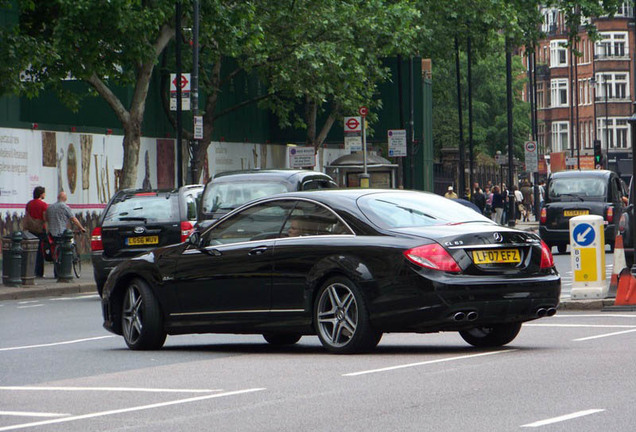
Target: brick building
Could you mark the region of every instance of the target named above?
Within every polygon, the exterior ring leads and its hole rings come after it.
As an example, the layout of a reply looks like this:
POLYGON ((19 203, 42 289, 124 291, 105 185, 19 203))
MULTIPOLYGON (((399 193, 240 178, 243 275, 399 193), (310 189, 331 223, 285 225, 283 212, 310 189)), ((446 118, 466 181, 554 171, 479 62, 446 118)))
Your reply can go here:
POLYGON ((580 40, 573 50, 569 47, 563 14, 555 8, 543 8, 544 21, 542 29, 548 37, 539 41, 534 54, 523 58, 528 70, 529 82, 523 98, 533 106, 536 134, 540 154, 563 152, 577 160, 579 155, 589 162, 593 160, 589 156, 594 154, 594 141, 599 140, 607 162, 606 167, 619 171, 617 162, 631 156, 631 143, 628 120, 632 113, 632 102, 636 93, 635 83, 636 67, 633 6, 631 1, 625 1, 614 17, 603 17, 587 19, 597 28, 600 39, 595 41, 590 38, 582 25, 579 32, 580 40))

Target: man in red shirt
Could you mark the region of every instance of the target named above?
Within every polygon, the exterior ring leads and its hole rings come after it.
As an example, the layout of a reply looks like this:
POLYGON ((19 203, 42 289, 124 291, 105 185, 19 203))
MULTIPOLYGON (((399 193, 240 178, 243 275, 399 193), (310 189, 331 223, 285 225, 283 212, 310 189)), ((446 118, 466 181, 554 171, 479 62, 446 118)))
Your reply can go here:
POLYGON ((39 238, 39 247, 35 265, 35 277, 43 277, 44 273, 44 241, 46 237, 45 220, 45 213, 48 206, 44 201, 45 195, 45 188, 41 186, 34 187, 33 195, 33 199, 26 204, 26 213, 37 222, 41 226, 41 230, 39 228, 34 228, 28 229, 31 233, 39 238))

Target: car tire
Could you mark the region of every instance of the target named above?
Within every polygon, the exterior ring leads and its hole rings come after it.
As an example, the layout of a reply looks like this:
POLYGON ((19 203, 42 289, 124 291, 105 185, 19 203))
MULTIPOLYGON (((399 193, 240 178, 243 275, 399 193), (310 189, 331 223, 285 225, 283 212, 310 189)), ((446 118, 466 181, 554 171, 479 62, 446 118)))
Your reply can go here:
POLYGON ((143 279, 136 278, 130 282, 125 291, 122 306, 122 333, 128 347, 133 350, 153 350, 160 349, 163 345, 167 335, 163 327, 163 320, 159 304, 147 283, 143 279))
POLYGON ((516 338, 519 332, 522 324, 519 321, 514 323, 510 323, 487 325, 465 330, 459 332, 460 336, 469 344, 479 348, 486 347, 496 347, 506 345, 516 338))
POLYGON ((374 329, 371 324, 366 300, 361 291, 352 281, 344 277, 334 277, 325 282, 318 292, 314 306, 314 323, 316 332, 323 346, 330 352, 338 354, 349 354, 365 352, 369 351, 376 347, 383 334, 374 329))
POLYGON ((270 344, 278 346, 291 345, 296 343, 300 340, 302 336, 298 334, 263 334, 263 338, 270 344))
POLYGON ((567 244, 559 244, 558 246, 557 244, 557 249, 560 254, 565 254, 567 251, 567 244))

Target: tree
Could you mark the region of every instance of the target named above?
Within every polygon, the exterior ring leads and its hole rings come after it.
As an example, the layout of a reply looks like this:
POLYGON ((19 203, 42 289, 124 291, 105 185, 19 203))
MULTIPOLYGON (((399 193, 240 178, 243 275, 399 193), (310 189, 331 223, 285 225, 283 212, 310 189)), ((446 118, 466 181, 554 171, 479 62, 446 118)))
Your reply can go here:
POLYGON ((124 129, 122 178, 120 184, 122 188, 135 186, 136 181, 141 132, 149 83, 159 56, 174 36, 174 2, 166 0, 113 0, 106 2, 97 2, 90 0, 60 0, 41 2, 18 0, 19 22, 12 28, 4 29, 2 38, 14 43, 14 50, 11 56, 16 65, 10 72, 14 80, 17 67, 23 68, 31 79, 27 82, 15 83, 3 87, 29 95, 35 95, 45 87, 55 90, 66 104, 75 109, 82 97, 100 95, 113 110, 124 129), (88 83, 86 93, 71 93, 66 91, 63 84, 68 77, 88 83), (116 88, 132 88, 132 95, 127 102, 116 95, 116 88))

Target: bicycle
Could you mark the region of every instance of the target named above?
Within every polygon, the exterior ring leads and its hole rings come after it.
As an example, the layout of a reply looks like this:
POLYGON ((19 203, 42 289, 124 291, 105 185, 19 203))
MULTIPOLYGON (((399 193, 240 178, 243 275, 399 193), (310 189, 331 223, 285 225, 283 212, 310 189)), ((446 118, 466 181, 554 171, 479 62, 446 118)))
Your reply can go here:
MULTIPOLYGON (((83 234, 81 231, 73 231, 73 236, 71 239, 72 263, 73 271, 77 279, 81 277, 81 259, 75 239, 75 235, 83 234)), ((61 268, 61 255, 58 250, 57 245, 53 236, 49 232, 48 236, 51 247, 51 254, 55 269, 57 274, 57 269, 61 268)))

